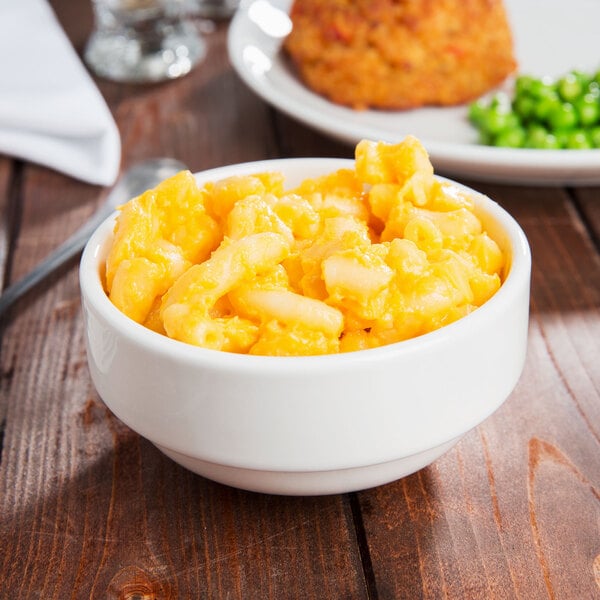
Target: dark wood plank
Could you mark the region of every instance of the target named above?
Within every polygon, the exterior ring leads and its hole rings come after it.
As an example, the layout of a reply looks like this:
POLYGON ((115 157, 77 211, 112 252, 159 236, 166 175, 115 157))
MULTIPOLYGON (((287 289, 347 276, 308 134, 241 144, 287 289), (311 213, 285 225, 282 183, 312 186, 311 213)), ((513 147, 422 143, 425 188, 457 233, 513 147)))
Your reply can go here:
POLYGON ((590 231, 591 239, 597 249, 600 248, 600 188, 584 188, 573 189, 573 193, 576 199, 577 205, 581 212, 588 230, 590 231))
MULTIPOLYGON (((0 214, 2 217, 0 221, 0 289, 3 289, 4 283, 8 277, 8 272, 12 242, 16 227, 15 203, 13 201, 13 195, 17 185, 16 178, 13 177, 14 171, 14 162, 7 157, 0 157, 0 214)), ((7 403, 0 397, 0 458, 1 460, 2 442, 6 418, 7 403)), ((0 383, 4 378, 4 372, 0 369, 0 383)), ((2 323, 0 319, 0 341, 2 337, 2 323)))
POLYGON ((321 157, 354 158, 354 145, 328 137, 313 129, 305 126, 298 121, 274 109, 271 108, 281 149, 282 156, 291 158, 300 157, 321 157))
MULTIPOLYGON (((3 596, 14 598, 309 598, 366 598, 366 590, 348 497, 289 498, 247 493, 211 483, 180 468, 113 417, 93 390, 87 370, 76 267, 73 263, 19 306, 4 334, 0 357, 2 373, 0 399, 7 412, 0 473, 0 575, 3 596)), ((210 37, 209 59, 188 77, 165 85, 133 88, 100 82, 122 132, 124 165, 154 154, 176 155, 196 170, 218 165, 278 155, 268 109, 246 89, 230 70, 224 52, 225 26, 210 37)), ((22 228, 12 257, 14 278, 23 274, 89 215, 101 198, 100 190, 41 168, 28 166, 24 171, 22 228)))
POLYGON ((467 435, 455 448, 431 466, 403 480, 359 495, 379 599, 414 598, 490 599, 497 598, 591 598, 599 592, 594 573, 598 550, 597 522, 600 496, 600 364, 600 267, 584 231, 564 192, 556 189, 540 190, 471 184, 498 200, 519 219, 530 241, 534 259, 532 283, 532 306, 528 358, 522 378, 508 401, 481 426, 467 435))

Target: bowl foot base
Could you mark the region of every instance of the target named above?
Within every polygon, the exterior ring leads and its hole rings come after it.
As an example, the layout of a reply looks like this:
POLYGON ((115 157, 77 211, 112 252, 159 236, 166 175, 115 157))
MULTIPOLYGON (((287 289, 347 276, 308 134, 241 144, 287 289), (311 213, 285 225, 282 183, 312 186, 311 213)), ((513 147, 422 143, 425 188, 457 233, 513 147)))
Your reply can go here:
POLYGON ((457 443, 460 438, 455 438, 445 443, 417 454, 392 461, 359 467, 319 471, 274 471, 243 468, 219 464, 199 459, 182 454, 161 446, 157 446, 164 454, 185 468, 214 481, 234 487, 256 492, 286 495, 320 495, 344 493, 366 489, 394 481, 411 474, 428 465, 446 452, 457 443))

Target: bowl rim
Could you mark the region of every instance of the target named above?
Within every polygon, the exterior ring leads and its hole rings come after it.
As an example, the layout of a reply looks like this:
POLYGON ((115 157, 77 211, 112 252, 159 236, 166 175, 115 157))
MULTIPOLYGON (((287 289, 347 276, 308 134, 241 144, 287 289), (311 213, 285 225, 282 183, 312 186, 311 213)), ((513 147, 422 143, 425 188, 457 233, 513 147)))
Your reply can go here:
MULTIPOLYGON (((103 287, 99 269, 106 255, 108 240, 111 236, 117 212, 109 216, 94 232, 84 248, 79 267, 79 277, 82 296, 97 313, 120 334, 157 355, 163 355, 169 359, 192 365, 207 365, 212 368, 256 373, 276 368, 279 373, 312 370, 346 369, 356 361, 376 361, 389 354, 400 355, 421 351, 430 346, 444 343, 481 319, 491 318, 510 302, 512 296, 522 288, 523 283, 529 284, 531 273, 531 253, 528 241, 522 228, 512 215, 491 198, 465 185, 448 178, 436 175, 436 179, 448 182, 469 192, 475 199, 477 208, 497 222, 505 233, 511 252, 510 268, 501 286, 492 297, 471 313, 447 325, 422 335, 379 347, 343 353, 303 356, 258 356, 204 348, 173 339, 153 331, 127 317, 110 301, 103 287)), ((242 175, 269 170, 281 171, 286 166, 310 169, 317 165, 326 172, 331 168, 345 168, 354 165, 354 159, 313 157, 309 158, 287 158, 255 161, 228 165, 194 173, 196 180, 200 183, 223 178, 234 174, 242 175)))

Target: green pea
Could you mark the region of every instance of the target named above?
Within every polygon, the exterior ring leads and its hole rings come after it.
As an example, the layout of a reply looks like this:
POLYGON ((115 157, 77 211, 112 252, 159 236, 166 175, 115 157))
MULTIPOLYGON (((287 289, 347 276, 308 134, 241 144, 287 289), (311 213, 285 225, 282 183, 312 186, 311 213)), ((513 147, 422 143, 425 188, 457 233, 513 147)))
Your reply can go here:
POLYGON ((560 148, 566 148, 569 135, 571 134, 571 130, 555 130, 553 133, 555 136, 558 142, 560 148))
POLYGON ((555 83, 551 79, 547 78, 539 79, 533 81, 530 87, 529 93, 535 98, 540 99, 545 97, 554 96, 557 92, 555 83))
POLYGON ((600 98, 592 93, 589 93, 575 100, 575 106, 578 116, 580 124, 585 127, 592 125, 600 121, 600 98))
POLYGON ((570 129, 575 128, 578 124, 578 116, 572 104, 566 102, 561 104, 550 112, 547 118, 550 128, 554 130, 563 129, 570 129))
POLYGON ((563 100, 566 102, 572 102, 581 95, 584 89, 584 86, 580 78, 574 73, 569 73, 561 78, 558 83, 558 92, 563 100))
POLYGON ((579 129, 570 132, 567 140, 566 148, 571 149, 588 149, 592 148, 592 142, 589 137, 586 131, 579 129))
POLYGON ((516 96, 527 95, 531 94, 531 89, 535 80, 533 77, 526 75, 521 75, 516 78, 515 83, 515 92, 516 96))
POLYGON ((468 116, 470 121, 476 125, 480 125, 484 122, 488 109, 488 105, 483 100, 479 100, 474 102, 469 105, 468 116))
POLYGON ((560 148, 560 144, 555 136, 544 128, 539 126, 534 126, 528 130, 525 143, 526 147, 540 149, 556 149, 560 148))
POLYGON ((509 110, 506 117, 506 125, 505 129, 512 129, 517 128, 521 126, 521 120, 517 114, 513 110, 509 110))
POLYGON ((536 107, 536 100, 532 96, 526 95, 518 95, 513 102, 513 109, 518 116, 519 116, 521 120, 526 121, 533 117, 536 107))
POLYGON ((590 141, 593 147, 596 148, 600 148, 600 126, 592 127, 589 131, 589 135, 590 141))
POLYGON ((500 147, 519 148, 524 146, 526 138, 526 132, 522 127, 518 126, 517 127, 509 128, 502 131, 498 134, 494 141, 494 145, 500 147))
POLYGON ((560 110, 561 100, 557 93, 553 93, 539 99, 535 104, 533 114, 538 121, 544 121, 548 119, 550 114, 554 111, 560 110))
POLYGON ((518 118, 512 111, 508 111, 500 107, 493 108, 490 108, 485 115, 481 127, 493 136, 508 128, 513 127, 518 123, 518 118))
POLYGON ((515 80, 514 90, 511 97, 504 93, 499 93, 485 101, 481 100, 469 105, 468 118, 478 130, 481 143, 514 148, 579 148, 600 147, 600 70, 590 73, 574 69, 556 80, 546 77, 537 78, 530 75, 521 74, 515 80))
POLYGON ((532 136, 533 135, 541 135, 547 133, 547 129, 542 125, 538 123, 535 123, 530 125, 527 129, 527 133, 528 137, 532 136))

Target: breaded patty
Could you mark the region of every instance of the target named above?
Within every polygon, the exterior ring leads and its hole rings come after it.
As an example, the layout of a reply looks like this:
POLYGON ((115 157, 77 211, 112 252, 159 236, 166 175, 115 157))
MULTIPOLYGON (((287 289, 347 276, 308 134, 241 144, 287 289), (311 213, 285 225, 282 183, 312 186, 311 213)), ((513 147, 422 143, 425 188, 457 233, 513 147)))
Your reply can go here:
POLYGON ((516 68, 511 31, 502 0, 294 0, 290 15, 294 27, 284 43, 302 78, 311 89, 337 103, 357 108, 407 109, 428 105, 453 105, 468 102, 498 85, 516 68))

